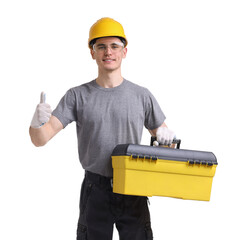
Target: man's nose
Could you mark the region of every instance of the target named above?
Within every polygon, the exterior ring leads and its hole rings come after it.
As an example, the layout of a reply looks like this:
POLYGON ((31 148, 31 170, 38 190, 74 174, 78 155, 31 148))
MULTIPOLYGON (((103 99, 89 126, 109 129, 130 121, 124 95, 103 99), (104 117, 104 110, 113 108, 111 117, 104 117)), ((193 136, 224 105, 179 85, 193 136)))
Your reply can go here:
POLYGON ((107 46, 105 50, 105 54, 108 55, 110 55, 112 52, 111 48, 108 46, 107 46))

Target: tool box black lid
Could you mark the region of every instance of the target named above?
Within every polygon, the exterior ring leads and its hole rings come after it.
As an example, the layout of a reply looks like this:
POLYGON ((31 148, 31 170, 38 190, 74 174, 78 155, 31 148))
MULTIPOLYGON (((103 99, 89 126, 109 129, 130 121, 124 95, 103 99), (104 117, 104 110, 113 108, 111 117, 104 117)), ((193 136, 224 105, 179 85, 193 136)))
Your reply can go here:
POLYGON ((115 147, 113 151, 112 156, 131 156, 134 158, 138 158, 155 160, 160 159, 178 161, 183 161, 188 162, 191 164, 199 164, 212 166, 213 165, 218 165, 217 160, 215 156, 212 152, 200 151, 192 150, 178 149, 163 147, 156 147, 143 145, 129 144, 120 144, 115 147))

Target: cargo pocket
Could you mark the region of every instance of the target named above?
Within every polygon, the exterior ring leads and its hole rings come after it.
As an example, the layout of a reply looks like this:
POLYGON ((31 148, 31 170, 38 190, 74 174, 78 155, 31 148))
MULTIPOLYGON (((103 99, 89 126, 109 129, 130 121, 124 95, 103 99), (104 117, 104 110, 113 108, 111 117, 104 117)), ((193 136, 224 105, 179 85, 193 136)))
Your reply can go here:
POLYGON ((83 225, 78 223, 77 236, 77 240, 87 240, 87 227, 83 225))
POLYGON ((85 181, 84 184, 84 189, 82 191, 80 203, 80 208, 81 214, 83 214, 87 206, 88 200, 92 190, 93 184, 87 181, 85 181))
POLYGON ((145 226, 146 240, 153 240, 153 235, 151 227, 151 223, 149 222, 147 222, 145 226))

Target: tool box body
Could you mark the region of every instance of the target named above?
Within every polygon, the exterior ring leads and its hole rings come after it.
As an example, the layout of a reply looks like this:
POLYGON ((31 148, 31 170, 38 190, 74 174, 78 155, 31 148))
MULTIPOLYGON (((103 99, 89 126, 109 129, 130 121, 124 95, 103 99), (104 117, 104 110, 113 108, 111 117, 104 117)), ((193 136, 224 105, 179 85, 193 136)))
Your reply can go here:
POLYGON ((209 201, 210 197, 213 177, 215 173, 217 162, 215 155, 209 152, 168 148, 129 144, 122 144, 116 146, 112 154, 113 178, 113 191, 120 194, 146 196, 163 196, 187 199, 209 201))

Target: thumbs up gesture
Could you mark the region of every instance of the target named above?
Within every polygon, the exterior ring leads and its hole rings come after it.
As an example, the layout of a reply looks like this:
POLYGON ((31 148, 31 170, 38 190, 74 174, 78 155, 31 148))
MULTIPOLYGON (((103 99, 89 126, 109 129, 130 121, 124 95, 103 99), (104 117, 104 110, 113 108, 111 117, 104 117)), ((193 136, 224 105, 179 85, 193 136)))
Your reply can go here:
POLYGON ((36 110, 33 117, 31 124, 31 127, 34 128, 39 128, 47 122, 48 122, 52 112, 50 105, 46 103, 46 95, 43 91, 41 94, 40 101, 41 102, 37 105, 36 110))

